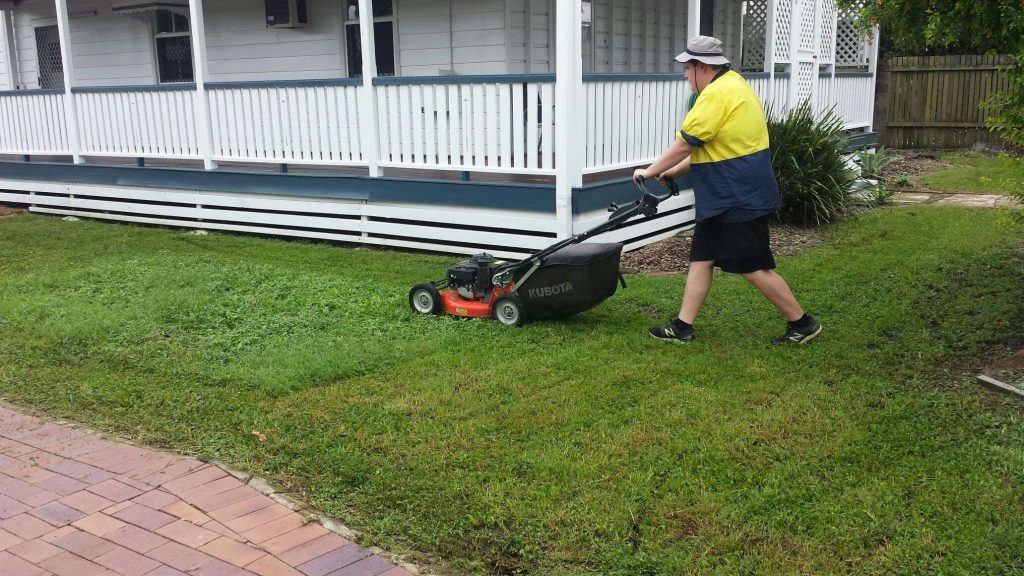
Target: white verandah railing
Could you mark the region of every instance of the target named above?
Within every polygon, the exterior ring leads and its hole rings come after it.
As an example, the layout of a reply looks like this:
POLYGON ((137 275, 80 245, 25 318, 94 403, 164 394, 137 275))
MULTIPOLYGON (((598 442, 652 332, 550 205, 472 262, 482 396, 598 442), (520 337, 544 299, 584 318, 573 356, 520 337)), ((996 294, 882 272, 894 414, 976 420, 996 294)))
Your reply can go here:
MULTIPOLYGON (((553 175, 556 168, 554 75, 376 78, 372 97, 380 118, 374 135, 379 138, 381 167, 553 175)), ((368 166, 358 80, 340 79, 315 81, 207 83, 213 138, 211 156, 214 161, 347 166, 368 166)), ((586 121, 578 145, 585 147, 583 173, 598 173, 639 165, 654 159, 672 139, 685 113, 690 90, 679 74, 589 74, 584 76, 586 121)), ((202 159, 197 132, 198 92, 193 84, 130 87, 74 88, 82 156, 202 159)), ((24 155, 70 155, 64 92, 51 90, 0 91, 0 153, 24 155)), ((862 73, 820 75, 816 110, 821 113, 834 106, 847 128, 863 128, 871 125, 872 75, 862 73)), ((745 74, 762 101, 777 112, 788 108, 789 74, 745 74)))
POLYGON ((77 106, 82 155, 90 156, 201 159, 196 136, 195 101, 195 85, 171 85, 167 86, 139 87, 127 91, 116 88, 80 88, 73 91, 77 106))

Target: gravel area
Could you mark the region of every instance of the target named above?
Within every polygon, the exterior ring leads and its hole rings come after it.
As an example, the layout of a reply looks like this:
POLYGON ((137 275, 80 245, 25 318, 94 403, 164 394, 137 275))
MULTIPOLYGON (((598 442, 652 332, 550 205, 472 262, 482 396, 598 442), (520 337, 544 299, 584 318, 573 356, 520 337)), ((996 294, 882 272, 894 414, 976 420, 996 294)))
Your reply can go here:
MULTIPOLYGON (((623 273, 663 274, 681 273, 687 271, 692 232, 685 232, 680 235, 659 241, 634 251, 623 254, 620 266, 623 273)), ((793 227, 775 224, 771 228, 771 246, 776 257, 790 255, 823 242, 823 232, 819 229, 793 227)))

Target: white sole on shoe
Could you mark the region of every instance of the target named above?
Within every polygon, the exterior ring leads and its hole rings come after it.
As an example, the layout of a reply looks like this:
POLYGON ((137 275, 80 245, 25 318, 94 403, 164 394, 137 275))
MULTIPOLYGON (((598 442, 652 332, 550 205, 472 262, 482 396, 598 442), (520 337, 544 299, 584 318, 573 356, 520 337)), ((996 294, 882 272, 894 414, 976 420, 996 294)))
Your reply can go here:
POLYGON ((823 327, 820 323, 816 330, 805 338, 798 343, 800 344, 805 344, 816 337, 822 332, 823 327))
POLYGON ((676 338, 660 338, 648 332, 649 336, 659 341, 672 342, 672 343, 681 344, 692 342, 692 338, 688 340, 684 340, 676 338))

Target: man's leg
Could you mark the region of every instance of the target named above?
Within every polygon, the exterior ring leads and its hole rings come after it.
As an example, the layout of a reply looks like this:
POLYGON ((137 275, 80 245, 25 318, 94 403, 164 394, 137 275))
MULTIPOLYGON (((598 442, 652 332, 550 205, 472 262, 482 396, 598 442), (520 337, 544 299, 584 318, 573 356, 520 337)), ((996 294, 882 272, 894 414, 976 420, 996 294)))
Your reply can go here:
POLYGON ((753 285, 786 317, 788 324, 787 333, 773 340, 775 344, 796 344, 808 342, 819 334, 823 328, 809 315, 805 314, 785 280, 773 270, 762 270, 755 272, 742 274, 753 285))
POLYGON ((804 312, 784 279, 773 270, 762 270, 741 275, 752 284, 791 322, 801 319, 804 312))
POLYGON ((679 317, 683 321, 692 325, 704 303, 712 284, 714 261, 690 261, 679 317))
POLYGON ((714 261, 691 261, 685 286, 683 298, 679 315, 665 326, 649 328, 649 334, 659 340, 675 342, 691 341, 694 337, 693 323, 703 304, 710 289, 712 280, 714 261))

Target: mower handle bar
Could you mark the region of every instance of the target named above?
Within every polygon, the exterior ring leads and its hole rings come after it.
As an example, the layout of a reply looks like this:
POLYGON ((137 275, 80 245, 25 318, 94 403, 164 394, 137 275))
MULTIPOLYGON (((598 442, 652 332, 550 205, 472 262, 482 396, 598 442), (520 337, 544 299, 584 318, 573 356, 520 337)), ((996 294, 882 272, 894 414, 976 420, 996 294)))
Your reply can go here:
POLYGON ((591 237, 617 228, 636 215, 641 214, 646 218, 657 214, 658 206, 662 201, 679 194, 678 184, 672 178, 664 177, 664 185, 669 190, 667 194, 660 196, 653 194, 647 187, 645 178, 637 177, 634 181, 642 194, 642 198, 620 207, 613 202, 608 209, 612 214, 607 221, 595 227, 546 248, 517 263, 508 266, 501 272, 510 272, 525 267, 536 260, 541 259, 569 245, 581 242, 591 237))

